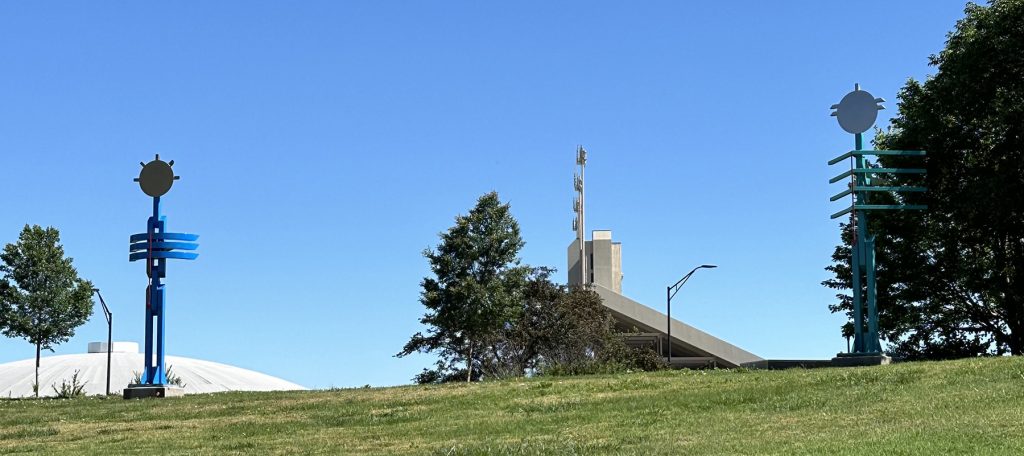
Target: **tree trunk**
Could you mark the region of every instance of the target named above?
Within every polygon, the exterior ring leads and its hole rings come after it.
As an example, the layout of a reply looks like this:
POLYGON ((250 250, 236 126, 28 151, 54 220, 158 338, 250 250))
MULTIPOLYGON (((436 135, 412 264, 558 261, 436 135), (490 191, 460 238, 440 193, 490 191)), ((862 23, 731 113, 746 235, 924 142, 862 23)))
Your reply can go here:
POLYGON ((1024 355, 1024 316, 1020 315, 1019 307, 1022 305, 1015 302, 1011 299, 1005 299, 1003 303, 1004 308, 1008 310, 1008 317, 1006 322, 1008 333, 1006 338, 1009 351, 1011 355, 1024 355))
POLYGON ((34 393, 36 398, 40 397, 39 396, 39 388, 40 390, 39 381, 39 376, 40 358, 41 346, 37 342, 36 347, 36 353, 35 374, 34 393))
POLYGON ((467 358, 466 364, 467 370, 467 383, 471 382, 472 366, 472 361, 473 347, 471 342, 469 345, 469 352, 467 358))
POLYGON ((1008 263, 1012 265, 1005 274, 1006 280, 1006 287, 1003 297, 1002 308, 1008 310, 1007 327, 1010 337, 1008 337, 1011 355, 1024 355, 1024 269, 1020 264, 1020 259, 1024 257, 1024 238, 1018 243, 1008 240, 1011 259, 1008 263))

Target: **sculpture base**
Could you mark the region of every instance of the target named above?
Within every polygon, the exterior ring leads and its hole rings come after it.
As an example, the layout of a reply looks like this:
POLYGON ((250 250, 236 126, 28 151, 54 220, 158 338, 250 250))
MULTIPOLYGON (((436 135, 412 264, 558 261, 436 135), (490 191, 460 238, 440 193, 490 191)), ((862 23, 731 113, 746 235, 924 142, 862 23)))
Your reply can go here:
POLYGON ((807 369, 812 368, 835 367, 848 367, 882 365, 886 365, 892 362, 891 358, 880 353, 841 353, 830 360, 763 360, 752 362, 743 363, 740 367, 755 369, 779 369, 800 368, 807 369))
POLYGON ((753 369, 762 369, 775 370, 795 368, 809 369, 814 368, 833 367, 833 362, 830 360, 773 360, 764 360, 742 363, 741 367, 753 369))
POLYGON ((132 384, 123 390, 123 399, 130 399, 155 398, 172 397, 179 397, 184 395, 184 389, 171 385, 132 384))
POLYGON ((887 365, 891 363, 892 358, 879 353, 841 353, 832 359, 832 365, 837 367, 860 366, 887 365))

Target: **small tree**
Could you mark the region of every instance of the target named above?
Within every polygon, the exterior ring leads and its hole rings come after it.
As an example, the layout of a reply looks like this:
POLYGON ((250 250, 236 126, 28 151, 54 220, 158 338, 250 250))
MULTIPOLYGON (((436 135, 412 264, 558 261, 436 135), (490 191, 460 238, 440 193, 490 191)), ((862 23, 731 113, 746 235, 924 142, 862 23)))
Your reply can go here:
MULTIPOLYGON (((85 323, 91 315, 93 307, 91 299, 93 288, 89 281, 79 278, 70 258, 65 258, 57 228, 25 225, 16 243, 6 245, 0 256, 0 319, 0 328, 5 336, 24 338, 36 347, 35 385, 39 384, 39 370, 41 349, 48 349, 73 337, 75 329, 85 323)), ((38 398, 38 387, 35 394, 38 398)))
POLYGON ((416 379, 421 382, 448 379, 458 370, 457 364, 464 364, 466 382, 479 377, 479 367, 474 368, 474 360, 481 358, 481 350, 507 323, 516 319, 528 268, 519 264, 518 254, 524 243, 521 238, 518 224, 510 212, 509 204, 502 204, 496 192, 491 192, 480 197, 475 207, 466 215, 457 216, 455 225, 440 235, 441 241, 437 248, 423 251, 435 277, 423 278, 420 301, 428 311, 419 321, 429 327, 426 334, 416 333, 397 356, 401 357, 416 352, 436 352, 440 357, 436 370, 423 372, 416 379))

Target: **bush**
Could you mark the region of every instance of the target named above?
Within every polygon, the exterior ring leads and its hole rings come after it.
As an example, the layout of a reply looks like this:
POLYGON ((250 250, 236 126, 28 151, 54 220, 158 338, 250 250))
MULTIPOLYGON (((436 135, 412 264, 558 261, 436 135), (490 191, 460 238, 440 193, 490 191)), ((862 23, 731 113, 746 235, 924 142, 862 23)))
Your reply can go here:
POLYGON ((165 374, 168 384, 174 385, 183 388, 186 386, 181 377, 177 375, 173 372, 173 366, 169 365, 166 370, 165 374))
POLYGON ((79 375, 80 371, 76 370, 73 374, 70 383, 63 379, 59 388, 55 385, 51 385, 55 393, 57 398, 64 399, 70 399, 85 396, 84 389, 87 382, 79 383, 79 375))
MULTIPOLYGON (((168 385, 174 385, 183 388, 187 387, 186 386, 181 377, 177 375, 173 372, 173 365, 168 365, 165 371, 165 376, 168 385)), ((141 373, 137 371, 133 371, 132 384, 141 384, 141 373)))
POLYGON ((621 335, 616 335, 616 340, 606 345, 606 349, 602 357, 604 361, 608 363, 622 365, 628 370, 652 371, 666 369, 668 365, 664 358, 656 352, 653 348, 647 347, 631 347, 627 345, 621 335))
POLYGON ((550 376, 566 376, 622 373, 637 371, 654 371, 666 369, 668 366, 664 359, 650 348, 632 348, 623 343, 604 347, 608 350, 599 358, 547 364, 544 368, 539 371, 539 375, 550 376))

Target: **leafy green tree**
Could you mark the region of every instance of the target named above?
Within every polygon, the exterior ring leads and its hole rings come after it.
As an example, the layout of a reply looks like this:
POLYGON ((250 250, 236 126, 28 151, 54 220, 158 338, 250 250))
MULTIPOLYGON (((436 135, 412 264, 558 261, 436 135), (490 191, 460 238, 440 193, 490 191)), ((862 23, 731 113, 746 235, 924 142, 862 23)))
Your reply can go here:
POLYGON ((552 364, 583 363, 592 360, 615 337, 614 324, 610 314, 601 303, 601 298, 594 292, 575 287, 571 288, 554 283, 549 279, 554 269, 538 268, 533 270, 524 288, 517 319, 507 322, 488 342, 484 349, 480 365, 484 375, 490 378, 519 377, 531 372, 535 373, 552 364))
POLYGON ((85 323, 92 314, 93 305, 91 299, 93 288, 90 282, 79 278, 70 258, 65 258, 57 229, 25 225, 16 243, 6 245, 0 256, 0 310, 0 328, 6 336, 25 338, 36 347, 35 391, 38 397, 40 354, 42 349, 48 349, 73 337, 76 328, 85 323))
POLYGON ((484 347, 507 323, 517 320, 524 286, 529 267, 521 266, 518 254, 523 245, 518 224, 511 214, 509 205, 501 203, 496 191, 480 196, 475 207, 466 215, 457 215, 454 226, 440 234, 441 241, 437 248, 424 250, 434 276, 423 279, 420 301, 428 311, 419 321, 428 327, 426 335, 417 331, 397 356, 401 357, 416 352, 434 352, 440 356, 435 370, 426 370, 416 378, 421 382, 449 379, 458 371, 457 365, 463 364, 466 381, 480 378, 480 361, 484 347))
POLYGON ((550 277, 554 269, 538 268, 532 271, 525 287, 518 319, 508 322, 486 345, 480 360, 481 373, 487 378, 504 378, 535 374, 579 374, 618 371, 626 369, 652 370, 664 367, 664 361, 650 349, 639 350, 628 347, 610 312, 602 303, 601 297, 594 291, 579 287, 569 287, 551 282, 550 277))
MULTIPOLYGON (((879 149, 926 149, 924 184, 930 189, 925 195, 880 195, 878 202, 897 201, 928 204, 928 211, 872 213, 870 229, 877 234, 880 329, 894 355, 912 359, 957 357, 984 354, 1024 354, 1024 114, 1024 0, 994 0, 986 6, 967 4, 965 15, 947 37, 945 49, 929 60, 939 71, 923 83, 910 79, 899 94, 899 111, 888 130, 878 132, 875 141, 879 149)), ((849 229, 843 225, 843 244, 837 247, 829 270, 836 275, 824 284, 840 291, 850 290, 849 229)), ((919 159, 905 157, 881 157, 883 167, 918 167, 919 159)), ((917 176, 895 176, 887 182, 897 185, 922 184, 917 176)), ((843 292, 831 310, 850 313, 849 297, 843 292)))
POLYGON ((624 336, 608 308, 603 305, 602 299, 595 291, 577 286, 561 288, 561 297, 547 306, 541 306, 537 309, 538 317, 530 323, 534 326, 538 350, 535 371, 539 374, 551 374, 570 375, 617 372, 630 369, 637 370, 656 370, 668 367, 663 359, 650 348, 632 348, 626 345, 624 336))
POLYGON ((564 287, 550 282, 550 276, 555 270, 547 268, 537 268, 531 270, 522 292, 522 299, 518 302, 517 319, 508 322, 488 340, 480 362, 482 376, 496 379, 521 376, 536 369, 538 357, 546 345, 550 343, 545 323, 550 320, 549 316, 552 309, 561 302, 564 294, 564 287))

